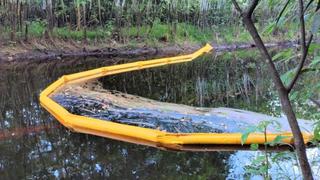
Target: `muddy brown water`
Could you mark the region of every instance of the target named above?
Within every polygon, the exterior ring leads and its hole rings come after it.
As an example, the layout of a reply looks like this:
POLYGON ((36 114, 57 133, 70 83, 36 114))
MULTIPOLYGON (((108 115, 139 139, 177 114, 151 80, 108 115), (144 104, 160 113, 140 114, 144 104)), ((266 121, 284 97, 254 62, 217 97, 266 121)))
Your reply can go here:
MULTIPOLYGON (((240 179, 244 177, 244 165, 247 159, 254 159, 254 154, 249 151, 236 152, 233 148, 228 152, 223 151, 211 152, 176 152, 159 150, 154 148, 111 140, 95 136, 73 133, 61 126, 50 114, 40 107, 38 99, 39 94, 43 89, 62 75, 81 71, 123 61, 115 59, 76 59, 42 62, 33 61, 14 64, 0 64, 0 179, 32 179, 65 178, 95 179, 103 177, 110 179, 174 179, 178 178, 185 179, 240 179)), ((254 109, 257 99, 252 95, 256 93, 247 81, 243 86, 243 73, 250 75, 257 73, 249 69, 237 73, 225 72, 219 68, 229 69, 223 64, 218 62, 215 58, 205 57, 210 60, 187 65, 175 66, 168 69, 160 69, 156 71, 146 71, 139 73, 115 76, 101 80, 104 87, 157 100, 199 106, 214 106, 222 105, 240 108, 249 103, 248 109, 254 109), (227 87, 231 90, 226 94, 222 94, 227 87), (208 75, 211 70, 216 70, 213 75, 208 75), (225 82, 239 79, 233 83, 225 82), (166 74, 171 71, 171 76, 166 74), (214 88, 216 93, 212 93, 214 88)), ((270 114, 277 113, 277 111, 265 104, 266 109, 270 114)), ((259 100, 263 101, 263 96, 259 100)))

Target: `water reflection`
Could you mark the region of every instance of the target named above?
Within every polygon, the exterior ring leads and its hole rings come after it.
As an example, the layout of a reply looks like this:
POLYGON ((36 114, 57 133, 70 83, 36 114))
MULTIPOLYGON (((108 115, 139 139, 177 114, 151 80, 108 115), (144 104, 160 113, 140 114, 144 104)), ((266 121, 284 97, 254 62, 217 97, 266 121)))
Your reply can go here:
POLYGON ((145 97, 161 101, 185 104, 200 107, 214 107, 221 106, 234 107, 254 110, 270 114, 277 114, 279 109, 273 109, 267 105, 266 101, 271 100, 274 95, 270 94, 271 83, 264 72, 260 70, 261 64, 249 58, 244 61, 240 59, 215 57, 210 57, 213 55, 207 55, 196 61, 183 64, 179 64, 150 69, 119 74, 112 76, 108 76, 100 79, 105 89, 114 90, 145 97))
MULTIPOLYGON (((262 173, 258 173, 259 166, 262 164, 252 162, 252 160, 256 160, 260 157, 266 156, 260 151, 255 152, 245 151, 238 151, 230 156, 228 162, 230 166, 229 172, 227 178, 228 179, 263 179, 262 173), (247 173, 252 172, 254 173, 247 173)), ((281 152, 279 153, 269 153, 269 160, 270 164, 269 173, 272 179, 302 179, 300 172, 298 163, 295 157, 295 152, 281 152)), ((320 179, 320 148, 312 148, 307 150, 307 155, 313 171, 315 179, 320 179)))
MULTIPOLYGON (((230 174, 231 170, 241 166, 238 161, 232 161, 233 152, 178 152, 164 151, 148 147, 120 142, 98 137, 70 132, 63 127, 39 106, 38 97, 42 89, 62 75, 111 64, 119 61, 116 59, 71 59, 73 60, 53 61, 42 63, 35 61, 29 63, 9 64, 0 65, 0 179, 67 178, 92 178, 107 177, 111 179, 174 179, 178 177, 182 179, 225 179, 230 174)), ((262 85, 257 86, 258 79, 264 76, 260 73, 252 70, 250 66, 240 61, 229 61, 225 63, 210 57, 201 61, 187 65, 178 65, 155 71, 147 70, 140 73, 136 72, 134 76, 126 74, 100 80, 110 89, 115 89, 163 101, 178 102, 190 105, 205 106, 213 106, 222 105, 236 107, 241 107, 248 102, 253 106, 267 96, 263 91, 262 85), (231 70, 228 66, 236 68, 231 70)))
POLYGON ((0 175, 1 179, 23 179, 57 177, 63 177, 84 178, 88 177, 95 178, 102 176, 114 179, 135 179, 139 178, 146 179, 153 177, 167 179, 173 179, 178 176, 189 178, 211 177, 220 179, 226 177, 226 163, 229 153, 221 153, 217 152, 211 153, 169 152, 147 147, 115 141, 104 138, 73 133, 60 126, 48 113, 41 108, 38 102, 38 96, 42 89, 62 75, 113 63, 113 60, 86 59, 84 60, 66 60, 62 63, 54 62, 41 63, 37 62, 27 63, 1 65, 0 84, 0 90, 1 94, 0 99, 0 135, 1 139, 0 144, 0 175))
POLYGON ((96 178, 102 176, 114 179, 138 179, 136 178, 148 179, 153 176, 160 176, 171 179, 177 176, 187 177, 191 178, 211 176, 218 178, 223 178, 226 172, 224 168, 219 168, 225 166, 223 159, 227 158, 228 154, 224 153, 184 153, 168 152, 136 145, 124 143, 96 137, 70 133, 61 128, 54 130, 54 133, 48 133, 44 132, 36 135, 29 135, 13 141, 6 141, 1 143, 1 170, 3 177, 10 179, 21 178, 43 178, 57 176, 66 178, 70 177, 77 178, 96 178))

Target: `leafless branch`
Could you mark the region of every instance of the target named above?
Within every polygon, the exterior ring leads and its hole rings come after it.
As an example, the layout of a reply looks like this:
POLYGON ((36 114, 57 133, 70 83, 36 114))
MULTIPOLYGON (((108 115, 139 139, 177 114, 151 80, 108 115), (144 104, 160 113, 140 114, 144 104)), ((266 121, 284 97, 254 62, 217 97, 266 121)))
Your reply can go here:
POLYGON ((235 7, 241 14, 242 19, 252 37, 256 45, 261 52, 261 53, 267 61, 267 63, 269 66, 270 72, 271 70, 272 78, 274 79, 276 86, 279 90, 286 90, 286 89, 280 78, 280 76, 276 68, 271 56, 266 47, 255 26, 251 18, 252 14, 253 13, 259 2, 259 0, 255 0, 251 2, 249 9, 248 7, 248 11, 243 13, 239 5, 236 0, 232 0, 233 3, 235 7), (247 14, 248 12, 251 13, 250 15, 247 14))
POLYGON ((259 3, 259 0, 252 0, 249 6, 247 11, 246 12, 246 16, 251 19, 253 13, 259 3))
POLYGON ((232 0, 232 2, 238 12, 239 12, 242 16, 243 12, 241 8, 237 2, 235 1, 237 0, 232 0))
POLYGON ((305 62, 307 58, 308 51, 313 38, 313 35, 311 34, 308 40, 308 42, 306 42, 306 32, 305 28, 304 11, 304 7, 303 0, 299 0, 299 17, 301 26, 300 27, 301 45, 301 53, 302 55, 300 59, 300 62, 296 70, 295 74, 293 78, 289 84, 287 88, 288 93, 289 92, 292 90, 298 79, 304 66, 305 62))
POLYGON ((315 100, 317 99, 310 98, 311 101, 320 108, 320 101, 315 100))
POLYGON ((293 78, 289 84, 287 88, 287 91, 290 92, 293 88, 298 79, 301 74, 303 68, 306 60, 307 58, 308 51, 313 38, 313 35, 310 35, 308 42, 306 45, 306 50, 303 51, 302 54, 299 65, 298 66, 296 70, 295 74, 293 78))
POLYGON ((306 12, 310 6, 314 1, 315 0, 310 0, 304 10, 304 12, 306 12))
POLYGON ((279 24, 277 23, 281 20, 280 19, 288 6, 291 1, 292 0, 287 0, 286 4, 285 5, 282 9, 278 17, 277 16, 276 24, 279 24))
POLYGON ((305 28, 304 13, 304 5, 303 0, 299 0, 299 9, 298 7, 299 13, 299 17, 301 26, 300 27, 300 33, 301 39, 302 51, 304 52, 306 49, 306 35, 305 28))

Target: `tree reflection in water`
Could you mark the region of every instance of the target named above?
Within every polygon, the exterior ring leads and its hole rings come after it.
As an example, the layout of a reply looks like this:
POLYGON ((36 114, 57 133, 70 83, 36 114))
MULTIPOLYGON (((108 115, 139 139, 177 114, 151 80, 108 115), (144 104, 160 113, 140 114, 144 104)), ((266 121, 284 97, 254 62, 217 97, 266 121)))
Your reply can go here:
MULTIPOLYGON (((231 164, 230 156, 234 152, 176 152, 164 151, 153 148, 106 139, 98 137, 70 132, 63 127, 50 115, 40 107, 38 99, 39 93, 49 84, 63 75, 112 64, 120 59, 73 59, 45 62, 23 62, 0 65, 0 179, 36 179, 53 177, 64 178, 90 178, 107 177, 111 179, 174 179, 178 178, 185 179, 225 179, 232 170, 241 166, 241 161, 235 161, 231 164)), ((204 57, 204 59, 188 64, 177 65, 158 69, 119 75, 101 79, 106 87, 159 100, 198 106, 225 106, 252 109, 256 107, 256 103, 265 102, 264 98, 268 99, 269 80, 261 80, 265 75, 246 63, 255 63, 252 59, 245 62, 231 59, 223 61, 210 57, 204 57)), ((274 107, 264 106, 260 111, 273 113, 274 107)))
POLYGON ((38 102, 38 96, 42 89, 61 75, 101 66, 114 62, 109 60, 104 61, 96 59, 87 59, 85 60, 66 60, 62 62, 51 62, 41 63, 37 62, 1 65, 0 84, 0 107, 1 111, 0 116, 0 137, 2 137, 0 143, 0 173, 1 179, 23 179, 56 177, 63 178, 108 177, 114 179, 152 179, 165 178, 173 179, 177 177, 199 178, 203 177, 222 178, 226 176, 226 165, 225 161, 230 153, 217 153, 168 152, 153 148, 132 144, 125 143, 88 135, 72 133, 64 128, 45 111, 41 108, 38 102))

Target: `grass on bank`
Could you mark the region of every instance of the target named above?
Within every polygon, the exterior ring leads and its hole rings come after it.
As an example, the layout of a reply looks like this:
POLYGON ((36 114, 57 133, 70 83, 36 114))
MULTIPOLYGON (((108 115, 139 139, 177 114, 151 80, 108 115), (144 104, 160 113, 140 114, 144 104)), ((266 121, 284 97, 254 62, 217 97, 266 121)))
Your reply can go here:
MULTIPOLYGON (((99 40, 107 40, 112 39, 121 43, 135 46, 134 45, 138 43, 142 43, 153 46, 168 42, 178 44, 185 42, 200 44, 207 42, 214 42, 220 44, 228 44, 244 42, 251 42, 252 40, 248 32, 241 26, 227 26, 221 27, 217 26, 201 28, 187 23, 177 23, 175 33, 172 26, 173 25, 155 21, 152 27, 147 25, 139 26, 129 26, 118 29, 111 24, 113 23, 108 23, 104 26, 94 27, 96 28, 88 27, 87 30, 87 38, 89 42, 99 40)), ((84 39, 84 30, 75 30, 75 27, 55 27, 52 36, 56 38, 71 40, 75 40, 79 41, 84 39)), ((29 23, 28 28, 28 38, 43 38, 46 28, 46 22, 38 20, 29 23)), ((272 25, 260 28, 263 33, 265 41, 277 41, 284 40, 282 34, 278 35, 271 34, 272 25)), ((10 33, 10 28, 1 28, 2 35, 0 35, 0 39, 4 40, 8 40, 10 33)), ((24 39, 24 30, 21 32, 17 32, 17 39, 24 39)), ((293 32, 286 32, 290 39, 296 34, 293 32)))

